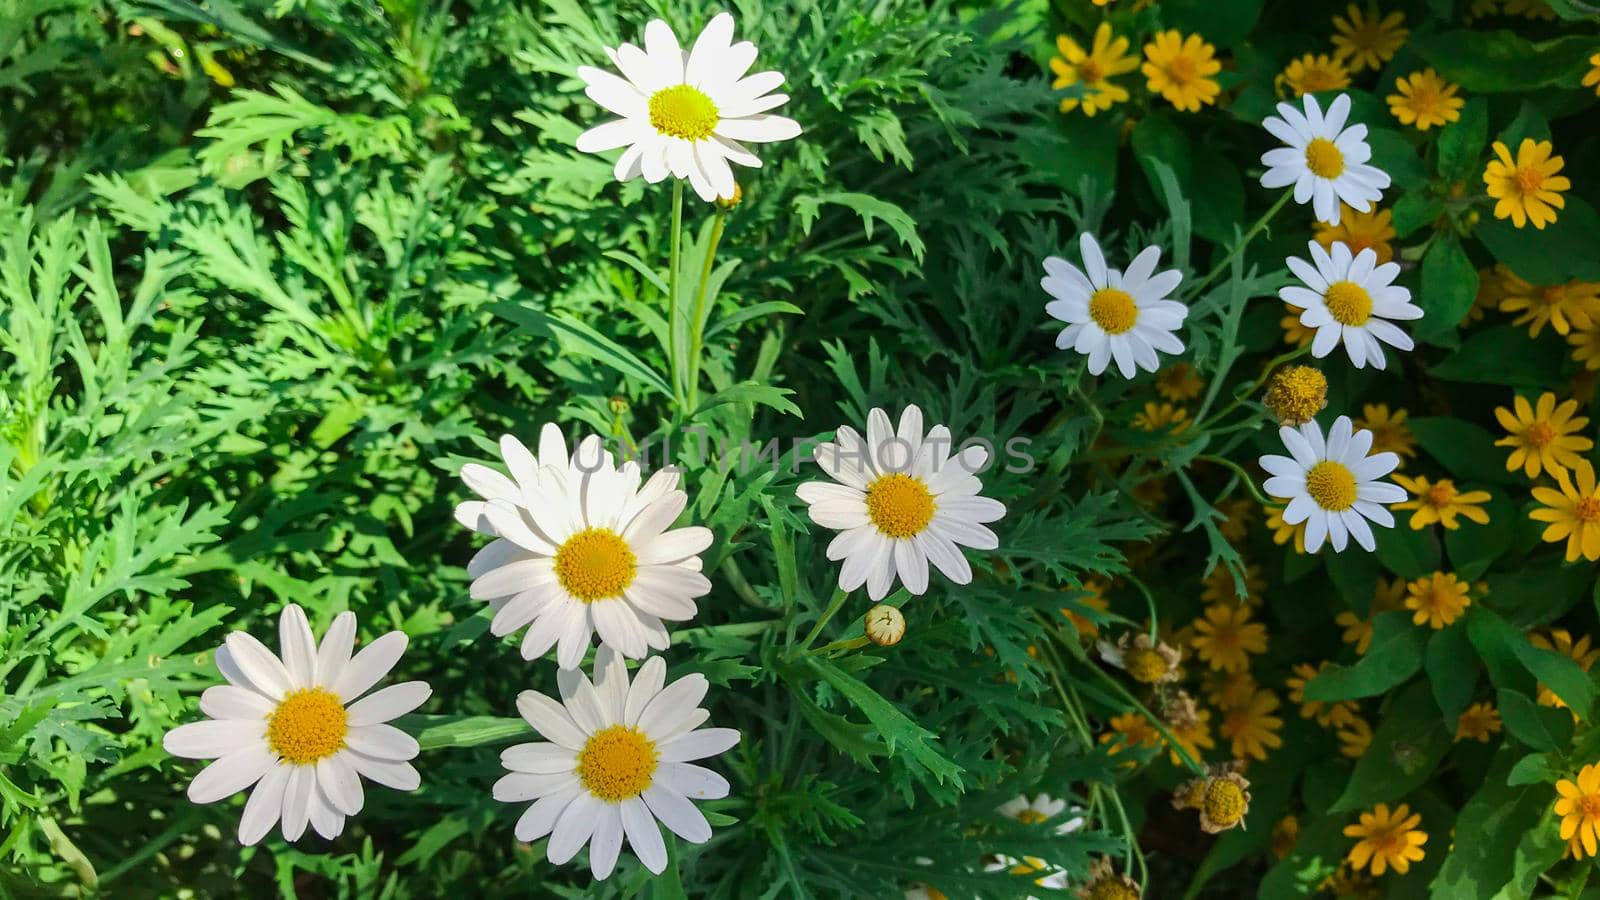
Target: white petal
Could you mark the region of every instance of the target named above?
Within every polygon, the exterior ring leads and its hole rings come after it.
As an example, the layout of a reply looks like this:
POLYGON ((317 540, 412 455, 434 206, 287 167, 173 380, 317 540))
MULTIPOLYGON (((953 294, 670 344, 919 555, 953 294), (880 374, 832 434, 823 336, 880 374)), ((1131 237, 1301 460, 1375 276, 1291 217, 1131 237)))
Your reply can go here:
POLYGON ((349 724, 354 727, 385 723, 408 713, 415 709, 428 699, 432 689, 423 681, 411 681, 388 686, 365 697, 350 706, 347 711, 349 724))

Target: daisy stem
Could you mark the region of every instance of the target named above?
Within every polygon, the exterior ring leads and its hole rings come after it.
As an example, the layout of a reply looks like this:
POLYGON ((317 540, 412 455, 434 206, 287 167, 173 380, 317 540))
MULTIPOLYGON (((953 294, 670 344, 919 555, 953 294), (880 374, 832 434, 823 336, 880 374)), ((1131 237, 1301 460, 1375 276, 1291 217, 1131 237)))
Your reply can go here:
POLYGON ((1196 457, 1197 462, 1201 460, 1223 466, 1233 471, 1238 477, 1255 500, 1267 506, 1272 506, 1275 502, 1265 497, 1257 487, 1249 474, 1238 464, 1225 458, 1208 454, 1203 454, 1196 457))
POLYGON ((1158 641, 1158 617, 1155 600, 1152 593, 1144 583, 1129 572, 1122 577, 1130 583, 1137 587, 1145 599, 1149 614, 1148 634, 1152 642, 1158 641))
POLYGON ((691 342, 689 360, 689 372, 687 389, 688 405, 691 412, 697 408, 698 385, 705 320, 706 295, 714 264, 716 252, 725 228, 727 213, 719 204, 714 215, 713 225, 696 293, 693 321, 691 323, 691 342))
POLYGON ((1292 195, 1292 190, 1285 190, 1278 199, 1244 234, 1229 251, 1192 289, 1191 297, 1198 297, 1200 291, 1225 270, 1237 255, 1242 252, 1288 202, 1292 195))
POLYGON ((807 652, 823 629, 842 607, 848 596, 848 592, 837 588, 828 607, 815 624, 800 646, 801 652, 807 652))
POLYGON ((683 195, 682 179, 673 179, 672 206, 672 216, 668 281, 669 288, 668 371, 673 380, 674 399, 682 403, 682 391, 677 374, 677 352, 678 340, 677 323, 679 319, 678 285, 681 242, 683 195))

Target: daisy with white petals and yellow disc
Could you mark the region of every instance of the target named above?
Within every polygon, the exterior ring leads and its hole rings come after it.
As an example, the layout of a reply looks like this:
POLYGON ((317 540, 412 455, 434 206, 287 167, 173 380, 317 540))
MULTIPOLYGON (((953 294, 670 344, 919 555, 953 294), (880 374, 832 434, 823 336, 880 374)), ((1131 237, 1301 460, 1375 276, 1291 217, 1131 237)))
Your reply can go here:
POLYGON ((795 120, 767 113, 788 101, 787 95, 772 92, 784 82, 782 74, 771 70, 747 75, 758 49, 750 41, 733 42, 734 19, 723 12, 710 20, 688 52, 683 51, 671 28, 662 20, 653 20, 646 26, 644 50, 628 42, 606 52, 622 75, 585 65, 577 70, 591 99, 620 118, 597 125, 579 136, 576 147, 583 152, 603 152, 626 146, 615 166, 615 177, 622 182, 641 175, 652 184, 671 176, 689 181, 698 195, 707 202, 734 196, 735 182, 730 163, 757 168, 762 162, 741 143, 766 143, 795 138, 802 131, 795 120))
POLYGON ((1279 434, 1291 456, 1269 455, 1260 458, 1260 464, 1270 475, 1263 486, 1268 494, 1287 501, 1282 520, 1289 526, 1305 523, 1305 552, 1316 553, 1326 539, 1336 551, 1343 551, 1350 537, 1369 552, 1376 548, 1369 521, 1392 529, 1394 520, 1386 505, 1404 501, 1408 495, 1400 486, 1377 480, 1395 470, 1400 458, 1393 452, 1370 454, 1374 433, 1354 428, 1348 416, 1339 417, 1325 437, 1320 426, 1313 420, 1297 428, 1282 427, 1279 434))
POLYGON ((1333 100, 1325 116, 1316 98, 1309 93, 1303 97, 1303 110, 1285 102, 1277 105, 1278 116, 1265 118, 1263 126, 1287 146, 1268 151, 1260 159, 1269 168, 1261 177, 1261 185, 1272 189, 1293 186, 1293 200, 1301 205, 1311 202, 1317 219, 1338 226, 1341 216, 1340 201, 1360 212, 1369 212, 1391 183, 1388 174, 1368 163, 1372 154, 1367 142, 1367 125, 1357 124, 1346 127, 1351 105, 1348 95, 1341 94, 1333 100))
POLYGON ((408 643, 402 632, 384 634, 351 657, 357 621, 350 611, 337 615, 318 646, 302 608, 291 604, 281 613, 279 631, 281 658, 246 632, 232 632, 215 654, 216 665, 229 684, 210 687, 201 695, 200 708, 210 719, 179 726, 166 733, 162 745, 172 756, 215 760, 191 781, 187 794, 194 803, 212 803, 253 786, 239 823, 238 838, 245 846, 257 843, 280 821, 285 840, 298 840, 308 826, 329 840, 341 833, 347 816, 359 814, 364 804, 362 778, 405 792, 417 788, 421 779, 409 763, 419 752, 417 740, 387 723, 421 705, 431 695, 427 684, 415 680, 368 693, 395 665, 408 643))
POLYGON ((713 833, 708 822, 692 801, 725 798, 730 786, 722 776, 692 762, 720 754, 738 743, 739 732, 726 728, 699 728, 710 715, 698 706, 709 688, 705 676, 693 673, 664 686, 666 666, 659 656, 648 659, 630 683, 624 660, 604 646, 595 655, 593 683, 578 670, 563 670, 557 675, 561 702, 529 690, 518 696, 518 711, 545 741, 511 746, 500 755, 509 772, 492 788, 495 799, 511 803, 533 802, 516 822, 515 837, 527 843, 550 835, 546 853, 551 864, 565 864, 587 843, 592 876, 602 880, 612 873, 624 839, 647 869, 659 875, 667 865, 667 853, 657 821, 689 843, 705 843, 713 833))
POLYGON ((988 463, 989 449, 970 445, 955 455, 949 428, 938 424, 924 434, 922 411, 913 404, 902 412, 897 430, 881 408, 869 412, 866 439, 848 425, 837 429, 835 441, 818 445, 814 456, 818 464, 835 482, 809 482, 798 487, 798 496, 809 505, 810 518, 818 525, 841 531, 826 548, 829 560, 843 560, 838 583, 840 589, 851 592, 865 584, 873 602, 886 597, 897 577, 911 594, 920 595, 927 590, 929 561, 957 585, 970 583, 973 571, 959 548, 995 549, 999 539, 985 524, 1002 519, 1006 508, 998 501, 978 495, 983 486, 976 476, 988 463))
POLYGON ((1045 258, 1042 288, 1055 299, 1044 306, 1049 316, 1069 324, 1057 336, 1056 346, 1088 356, 1087 371, 1098 376, 1113 359, 1124 377, 1132 378, 1140 367, 1153 373, 1161 367, 1157 353, 1181 354, 1185 346, 1175 333, 1182 325, 1189 311, 1183 303, 1168 298, 1181 281, 1181 273, 1173 269, 1156 273, 1161 249, 1150 245, 1134 259, 1125 271, 1109 268, 1097 241, 1089 233, 1080 237, 1083 270, 1058 257, 1045 258))
POLYGON ((1352 363, 1360 369, 1369 363, 1379 370, 1386 368, 1384 343, 1406 352, 1414 348, 1413 340, 1390 320, 1414 320, 1422 318, 1423 310, 1412 303, 1409 289, 1392 283, 1402 270, 1397 262, 1378 264, 1375 250, 1368 248, 1354 254, 1344 242, 1334 242, 1328 251, 1314 241, 1309 243, 1311 262, 1291 256, 1285 262, 1303 285, 1280 288, 1280 299, 1301 310, 1300 324, 1316 331, 1312 346, 1313 357, 1324 358, 1342 343, 1352 363))
POLYGON ((711 544, 712 533, 704 527, 670 528, 687 505, 687 494, 678 488, 679 472, 665 468, 644 481, 638 464, 630 460, 619 466, 593 434, 570 455, 559 429, 549 423, 542 428, 537 457, 512 435, 501 438, 501 450, 510 478, 486 466, 468 463, 460 472, 465 483, 482 499, 458 505, 455 518, 476 531, 497 537, 468 563, 471 597, 489 602, 495 613, 489 630, 499 637, 527 627, 520 646, 523 658, 533 660, 556 648, 559 666, 570 669, 580 665, 594 635, 630 659, 669 646, 665 622, 689 620, 698 612, 694 600, 711 589, 697 556, 711 544))

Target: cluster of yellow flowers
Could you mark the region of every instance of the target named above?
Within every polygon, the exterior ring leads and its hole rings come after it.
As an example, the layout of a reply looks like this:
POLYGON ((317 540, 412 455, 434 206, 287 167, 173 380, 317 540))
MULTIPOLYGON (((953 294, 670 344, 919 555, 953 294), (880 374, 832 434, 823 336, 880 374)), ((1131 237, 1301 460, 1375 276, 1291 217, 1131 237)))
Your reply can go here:
POLYGON ((1109 23, 1100 23, 1087 50, 1067 35, 1057 36, 1058 55, 1049 62, 1055 76, 1052 86, 1057 89, 1073 89, 1075 93, 1061 100, 1060 111, 1069 112, 1080 109, 1090 117, 1130 98, 1127 88, 1111 79, 1139 68, 1146 78, 1148 90, 1161 96, 1178 109, 1193 112, 1215 103, 1221 89, 1215 77, 1222 65, 1215 57, 1215 48, 1198 35, 1184 35, 1176 30, 1157 32, 1143 48, 1144 63, 1128 53, 1131 44, 1127 37, 1115 36, 1109 23))

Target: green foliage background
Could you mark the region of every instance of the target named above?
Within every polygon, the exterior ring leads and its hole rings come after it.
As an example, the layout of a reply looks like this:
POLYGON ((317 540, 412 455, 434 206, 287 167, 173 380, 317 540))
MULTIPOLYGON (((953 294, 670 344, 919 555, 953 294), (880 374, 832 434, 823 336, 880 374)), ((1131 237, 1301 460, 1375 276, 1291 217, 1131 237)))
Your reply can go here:
MULTIPOLYGON (((1201 32, 1237 60, 1230 108, 1187 117, 1150 102, 1093 122, 1060 115, 1042 68, 1057 30, 1083 35, 1099 12, 1087 3, 810 0, 727 2, 766 66, 784 71, 803 138, 765 151, 720 242, 704 354, 670 367, 663 295, 670 209, 665 188, 612 184, 610 162, 571 149, 596 112, 573 73, 659 15, 690 34, 716 9, 691 2, 11 0, 0 7, 0 360, 0 894, 55 896, 259 895, 433 897, 467 886, 485 895, 893 896, 918 881, 958 897, 1038 894, 1028 879, 980 872, 985 857, 1043 855, 1079 883, 1100 852, 1149 875, 1148 896, 1301 895, 1343 855, 1349 811, 1407 798, 1428 817, 1429 859, 1389 896, 1525 897, 1562 851, 1548 818, 1553 779, 1596 757, 1592 677, 1558 655, 1525 649, 1524 630, 1559 620, 1589 630, 1594 567, 1565 565, 1525 519, 1526 489, 1504 471, 1489 410, 1519 389, 1566 389, 1566 347, 1498 322, 1456 329, 1477 291, 1477 268, 1497 259, 1537 282, 1597 278, 1595 96, 1574 88, 1600 38, 1578 3, 1551 4, 1568 19, 1462 33, 1450 0, 1403 3, 1414 30, 1405 63, 1433 65, 1473 97, 1462 122, 1422 141, 1387 118, 1380 92, 1354 95, 1393 193, 1428 345, 1387 375, 1329 364, 1335 412, 1383 401, 1420 410, 1416 433, 1439 471, 1495 490, 1494 525, 1470 536, 1391 531, 1375 556, 1294 556, 1255 532, 1240 546, 1222 536, 1217 502, 1246 495, 1234 472, 1200 458, 1250 460, 1276 440, 1270 428, 1156 440, 1127 427, 1151 384, 1091 378, 1053 348, 1038 263, 1093 230, 1119 255, 1153 242, 1193 277, 1233 260, 1191 303, 1188 357, 1225 405, 1279 352, 1275 292, 1309 228, 1293 208, 1239 256, 1228 252, 1273 198, 1254 187, 1275 74, 1290 56, 1323 46, 1331 4, 1172 1, 1128 16, 1201 32), (554 666, 524 663, 465 590, 473 537, 451 520, 462 462, 495 458, 494 440, 550 421, 669 451, 687 473, 691 518, 717 534, 704 560, 716 588, 667 655, 671 671, 710 677, 713 719, 746 735, 716 766, 734 782, 707 846, 679 846, 660 880, 630 861, 600 886, 512 840, 514 810, 489 799, 500 746, 526 738, 513 698, 527 687, 554 692, 554 666), (1372 752, 1353 766, 1292 714, 1284 750, 1259 769, 1250 828, 1206 843, 1162 808, 1183 773, 1152 750, 1137 773, 1117 769, 1088 731, 1140 702, 1084 648, 1061 615, 1087 578, 1128 573, 1127 552, 1154 539, 1138 569, 1152 595, 1118 595, 1101 625, 1187 622, 1207 570, 1264 564, 1275 669, 1341 652, 1328 626, 1337 610, 1366 611, 1379 570, 1414 578, 1444 564, 1492 587, 1464 624, 1432 635, 1382 624, 1371 654, 1321 686, 1326 699, 1363 698, 1380 714, 1372 752), (285 602, 305 605, 319 631, 340 610, 357 611, 364 638, 401 628, 412 640, 397 677, 428 680, 434 699, 405 725, 423 741, 418 793, 376 792, 339 840, 236 846, 237 801, 196 808, 181 793, 197 766, 167 757, 159 740, 216 677, 209 652, 231 628, 266 634, 285 602), (790 443, 913 401, 959 435, 1030 436, 1039 468, 983 476, 1010 511, 973 585, 906 599, 909 637, 894 649, 859 648, 861 597, 806 646, 837 574, 793 492, 814 470, 789 464, 790 443), (1468 218, 1488 138, 1552 135, 1577 186, 1558 224, 1540 233, 1468 218), (1012 796, 1041 790, 1096 811, 1082 832, 1048 837, 994 814, 1012 796), (1508 733, 1492 747, 1451 748, 1444 722, 1478 695, 1499 697, 1508 733), (702 428, 714 447, 780 440, 784 464, 741 471, 684 432, 702 428), (1285 863, 1263 852, 1274 820, 1300 809, 1303 840, 1285 863), (1583 720, 1533 705, 1535 680, 1557 685, 1583 720), (1175 479, 1167 502, 1135 497, 1153 475, 1175 479)), ((711 215, 691 204, 685 272, 705 266, 711 215)))

